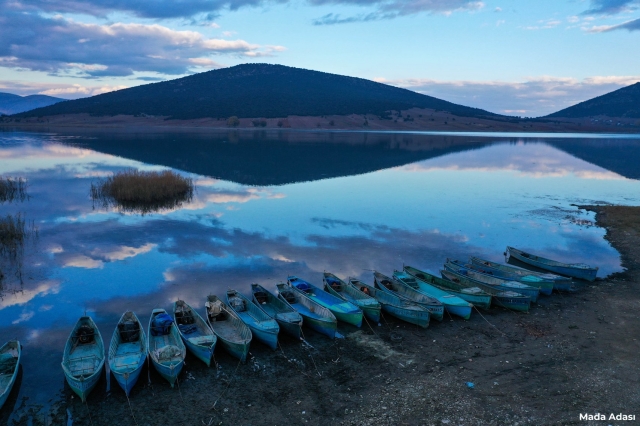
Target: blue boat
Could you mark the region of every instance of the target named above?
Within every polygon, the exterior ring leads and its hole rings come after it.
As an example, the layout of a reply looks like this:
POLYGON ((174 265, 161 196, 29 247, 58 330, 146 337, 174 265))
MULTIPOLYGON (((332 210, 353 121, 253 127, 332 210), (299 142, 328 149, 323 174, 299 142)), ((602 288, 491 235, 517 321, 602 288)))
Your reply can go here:
POLYGON ((457 284, 462 287, 478 287, 492 295, 492 302, 499 306, 513 310, 525 312, 529 311, 531 301, 529 297, 516 292, 499 290, 492 287, 474 281, 465 276, 446 270, 442 270, 441 273, 443 278, 450 280, 452 283, 457 284))
POLYGON ((391 293, 382 291, 370 286, 359 280, 355 279, 350 279, 348 284, 362 293, 375 299, 379 302, 383 311, 399 319, 409 323, 417 325, 423 328, 427 328, 430 322, 431 315, 427 309, 421 306, 391 293))
POLYGON ((205 304, 207 322, 217 337, 219 343, 228 353, 237 358, 244 364, 248 355, 252 336, 251 330, 247 326, 238 316, 235 311, 230 308, 215 295, 209 295, 205 304))
POLYGON ((444 312, 444 305, 436 299, 420 292, 397 280, 375 271, 374 272, 374 286, 383 291, 399 296, 424 307, 430 312, 431 318, 441 321, 443 320, 444 312))
POLYGON ((8 398, 8 397, 15 383, 18 373, 22 350, 20 343, 16 340, 11 340, 0 347, 0 410, 8 398))
POLYGON ((110 370, 113 374, 117 382, 125 392, 128 397, 131 390, 135 385, 138 379, 147 357, 148 352, 146 335, 142 326, 138 318, 133 311, 127 311, 121 317, 115 329, 111 339, 108 355, 108 362, 110 370))
POLYGON ((164 309, 153 309, 150 318, 148 328, 148 349, 151 360, 155 368, 163 378, 165 378, 173 388, 177 379, 183 367, 186 356, 186 348, 179 334, 178 329, 173 320, 164 309))
POLYGON ((177 324, 179 333, 188 350, 209 367, 211 363, 217 341, 217 337, 202 317, 192 307, 182 300, 178 300, 174 304, 173 310, 175 323, 177 324))
POLYGON ((87 316, 83 316, 77 322, 67 340, 63 354, 62 365, 65 377, 72 390, 85 402, 88 395, 98 382, 105 362, 104 345, 102 337, 97 327, 91 317, 87 316))
POLYGON ((594 267, 581 263, 577 263, 569 264, 542 257, 535 255, 507 246, 505 254, 506 260, 508 263, 510 256, 526 264, 561 275, 589 281, 594 281, 597 275, 598 267, 594 267))
POLYGON ((372 297, 365 294, 349 285, 333 274, 326 272, 325 271, 323 280, 324 284, 324 290, 335 296, 360 308, 365 316, 376 323, 376 324, 380 322, 381 306, 379 302, 372 297))
POLYGON ((538 288, 529 286, 519 282, 506 280, 490 275, 484 274, 468 268, 461 261, 447 259, 447 260, 444 266, 446 270, 460 274, 477 283, 481 283, 492 287, 499 290, 517 292, 530 298, 532 302, 536 302, 540 292, 538 288))
POLYGON ((303 293, 312 300, 330 310, 338 320, 354 325, 361 328, 363 317, 363 313, 361 309, 356 306, 322 290, 306 281, 294 276, 289 276, 287 281, 289 285, 297 291, 303 293))
POLYGON ((553 283, 553 289, 560 291, 574 291, 575 289, 573 282, 571 278, 549 273, 536 272, 509 265, 502 264, 477 257, 470 257, 470 263, 477 265, 498 269, 507 273, 521 277, 524 283, 530 277, 537 277, 544 281, 549 281, 553 283))
POLYGON ((461 286, 448 280, 436 276, 429 273, 410 266, 405 266, 404 271, 416 278, 419 286, 425 283, 451 294, 457 296, 478 308, 489 309, 491 305, 491 295, 476 286, 470 287, 461 286))
POLYGON ((286 302, 274 295, 263 287, 257 284, 251 284, 253 302, 269 316, 277 321, 280 329, 284 331, 297 339, 301 339, 301 329, 303 322, 302 316, 286 302))
POLYGON ((308 327, 319 333, 326 335, 331 338, 335 338, 337 330, 337 320, 330 310, 312 300, 303 293, 295 290, 283 283, 276 284, 278 293, 278 297, 282 300, 286 302, 303 317, 303 324, 308 327))
POLYGON ((243 295, 235 290, 231 289, 226 291, 227 304, 250 329, 255 338, 268 346, 273 350, 277 350, 278 340, 279 326, 276 320, 272 318, 243 295))
POLYGON ((439 289, 417 279, 411 275, 403 271, 394 271, 393 277, 397 280, 419 292, 436 299, 442 303, 446 311, 453 315, 459 316, 465 319, 470 319, 472 308, 473 306, 468 302, 443 290, 439 289))
POLYGON ((513 281, 528 285, 539 289, 540 294, 551 295, 554 287, 554 282, 531 275, 523 276, 507 272, 501 269, 490 266, 475 263, 471 261, 464 266, 470 269, 483 274, 493 276, 508 281, 513 281))

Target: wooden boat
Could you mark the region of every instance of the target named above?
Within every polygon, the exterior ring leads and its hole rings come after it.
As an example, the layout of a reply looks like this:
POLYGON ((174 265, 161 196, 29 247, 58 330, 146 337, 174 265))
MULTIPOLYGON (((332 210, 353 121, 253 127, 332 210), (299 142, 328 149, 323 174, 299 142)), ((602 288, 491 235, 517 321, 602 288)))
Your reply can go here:
POLYGON ((414 289, 399 281, 378 272, 374 270, 374 283, 375 287, 383 291, 399 296, 424 307, 430 312, 431 318, 441 321, 443 320, 444 312, 444 307, 442 303, 435 299, 414 289))
POLYGON ((297 339, 301 339, 301 329, 303 322, 302 316, 285 301, 280 299, 258 284, 251 284, 252 296, 252 301, 270 317, 276 320, 281 329, 297 339))
POLYGON ((248 354, 252 337, 251 329, 239 318, 237 314, 215 295, 209 295, 205 304, 207 322, 218 339, 219 345, 223 347, 226 351, 244 363, 248 354))
POLYGON ((85 402, 88 395, 98 382, 105 362, 104 345, 102 337, 97 327, 91 317, 87 316, 83 316, 77 322, 67 340, 63 354, 62 367, 67 381, 73 391, 85 402))
POLYGON ((142 326, 138 318, 133 311, 127 311, 121 317, 114 331, 112 336, 108 353, 108 361, 109 367, 117 382, 125 392, 128 397, 131 390, 136 383, 146 360, 148 352, 146 335, 142 326))
POLYGON ((485 292, 477 286, 469 287, 462 286, 447 280, 410 266, 405 266, 404 271, 416 278, 420 287, 423 282, 451 294, 455 295, 479 308, 489 309, 491 304, 491 295, 485 292))
POLYGON ((163 378, 165 378, 173 388, 177 379, 183 367, 186 356, 186 348, 179 334, 178 328, 174 322, 164 309, 153 309, 150 318, 148 328, 148 348, 151 360, 155 368, 163 378))
POLYGON ((354 325, 357 327, 361 327, 363 317, 363 313, 361 309, 349 302, 347 302, 340 298, 326 292, 304 280, 294 276, 289 276, 287 282, 295 290, 305 294, 307 297, 330 310, 338 320, 354 325))
POLYGON ((430 312, 424 307, 416 304, 389 292, 385 292, 368 285, 361 281, 356 279, 350 279, 348 285, 368 296, 371 296, 379 302, 383 311, 399 319, 409 323, 417 325, 423 328, 427 328, 430 321, 430 312))
POLYGON ((451 314, 459 316, 465 319, 469 319, 470 318, 473 306, 468 302, 458 297, 447 292, 432 286, 424 282, 419 283, 417 279, 411 275, 403 271, 394 271, 393 277, 397 280, 419 292, 436 299, 444 305, 444 309, 451 314))
POLYGON ((552 281, 544 280, 538 277, 532 276, 522 276, 508 273, 499 269, 484 265, 480 265, 475 263, 470 262, 464 265, 470 269, 483 274, 496 277, 508 281, 512 281, 519 282, 523 284, 538 288, 540 294, 551 295, 553 291, 554 284, 552 281))
POLYGON ((217 341, 217 338, 205 320, 192 307, 182 300, 178 300, 174 304, 173 310, 175 323, 177 324, 178 331, 188 350, 209 367, 211 363, 217 341))
POLYGON ((447 261, 444 265, 445 269, 465 276, 475 282, 484 284, 500 290, 509 291, 513 291, 529 297, 532 302, 536 302, 540 291, 537 287, 532 287, 522 283, 503 279, 476 271, 467 267, 459 261, 447 259, 447 261))
POLYGON ((0 410, 8 398, 13 387, 18 373, 22 350, 20 343, 16 340, 11 340, 0 347, 0 410))
POLYGON ((510 265, 506 265, 475 257, 470 257, 469 261, 471 264, 496 269, 511 275, 521 277, 520 281, 526 284, 531 278, 529 277, 536 277, 544 281, 547 281, 552 283, 554 289, 558 291, 571 291, 573 288, 573 282, 570 278, 548 273, 539 273, 516 267, 510 265))
POLYGON ((350 286, 342 280, 333 274, 326 272, 325 271, 323 280, 324 284, 324 290, 360 308, 365 316, 376 323, 380 323, 381 306, 379 302, 375 299, 350 286))
POLYGON ((335 338, 337 330, 337 319, 330 310, 312 300, 303 293, 295 290, 283 283, 276 284, 278 293, 278 297, 289 304, 293 308, 303 317, 303 324, 314 330, 331 338, 335 338))
POLYGON ((442 277, 451 281, 452 283, 467 287, 478 287, 487 293, 491 294, 493 303, 500 306, 513 310, 525 312, 529 311, 531 300, 529 297, 512 291, 505 291, 496 289, 490 286, 475 282, 467 277, 447 270, 441 270, 442 277))
POLYGON ((561 275, 589 281, 594 281, 597 275, 598 267, 594 267, 581 263, 568 264, 534 255, 508 246, 505 253, 506 260, 508 263, 510 256, 529 265, 561 275))
POLYGON ((277 321, 269 316, 261 309, 254 304, 245 296, 233 289, 229 289, 226 293, 227 300, 227 304, 250 329, 255 338, 268 346, 273 350, 277 350, 279 327, 277 321))

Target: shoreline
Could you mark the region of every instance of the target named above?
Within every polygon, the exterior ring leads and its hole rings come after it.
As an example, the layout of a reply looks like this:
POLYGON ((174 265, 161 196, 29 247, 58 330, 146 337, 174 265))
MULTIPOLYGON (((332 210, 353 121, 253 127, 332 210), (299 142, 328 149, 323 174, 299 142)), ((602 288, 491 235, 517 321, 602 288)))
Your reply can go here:
POLYGON ((579 419, 581 415, 598 413, 634 415, 640 420, 640 369, 636 366, 640 347, 640 326, 638 286, 640 279, 640 207, 602 206, 577 206, 596 213, 596 225, 606 229, 605 237, 621 254, 623 266, 628 269, 592 283, 580 282, 578 292, 540 297, 527 315, 498 308, 474 313, 468 322, 458 318, 433 323, 425 330, 385 316, 380 326, 363 324, 362 330, 341 323, 339 329, 347 338, 333 341, 305 329, 305 336, 312 349, 285 337, 279 350, 273 351, 258 343, 252 344, 250 360, 244 366, 223 352, 216 351, 217 367, 207 368, 189 353, 179 389, 173 389, 151 368, 151 385, 147 385, 145 370, 130 397, 135 423, 122 390, 111 380, 111 392, 106 393, 104 376, 83 405, 65 384, 64 399, 54 406, 47 419, 25 412, 15 425, 27 425, 31 415, 34 424, 66 424, 68 409, 76 424, 156 425, 171 419, 171 424, 208 424, 409 425, 418 424, 484 425, 600 424, 579 419))

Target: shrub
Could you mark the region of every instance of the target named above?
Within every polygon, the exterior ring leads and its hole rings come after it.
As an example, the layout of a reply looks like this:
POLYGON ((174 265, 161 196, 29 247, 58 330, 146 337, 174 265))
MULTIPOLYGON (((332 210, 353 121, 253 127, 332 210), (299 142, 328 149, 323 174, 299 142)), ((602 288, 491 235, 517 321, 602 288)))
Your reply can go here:
POLYGON ((236 116, 232 116, 227 119, 227 126, 232 127, 238 127, 240 124, 239 118, 236 116))
POLYGON ((184 177, 172 171, 167 170, 159 172, 151 171, 125 170, 105 179, 100 180, 97 184, 91 184, 90 194, 93 201, 101 201, 106 208, 112 204, 126 211, 134 211, 144 213, 170 208, 179 207, 183 202, 191 200, 193 196, 194 186, 191 178, 184 177))

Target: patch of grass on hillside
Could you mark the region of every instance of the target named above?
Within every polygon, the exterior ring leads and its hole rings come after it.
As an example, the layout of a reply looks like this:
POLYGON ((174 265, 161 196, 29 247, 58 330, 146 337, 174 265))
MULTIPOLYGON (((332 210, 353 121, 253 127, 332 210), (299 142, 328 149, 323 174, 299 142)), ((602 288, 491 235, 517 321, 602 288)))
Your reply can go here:
POLYGON ((178 207, 184 202, 189 202, 193 198, 194 185, 192 179, 180 175, 172 171, 163 171, 159 172, 151 171, 125 170, 91 185, 90 193, 92 200, 102 202, 104 206, 114 205, 123 210, 144 213, 178 207))
POLYGON ((0 202, 25 201, 23 200, 28 199, 27 191, 27 183, 26 179, 22 178, 0 177, 0 202))

